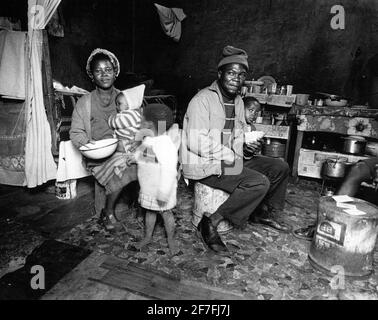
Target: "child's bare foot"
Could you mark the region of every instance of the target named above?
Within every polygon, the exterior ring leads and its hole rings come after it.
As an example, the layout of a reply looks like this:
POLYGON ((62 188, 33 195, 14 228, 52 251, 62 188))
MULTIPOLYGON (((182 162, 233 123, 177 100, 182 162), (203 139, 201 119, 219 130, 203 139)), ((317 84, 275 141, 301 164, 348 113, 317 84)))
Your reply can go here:
POLYGON ((144 239, 137 243, 135 246, 136 249, 141 250, 144 246, 148 245, 151 241, 151 238, 144 238, 144 239))

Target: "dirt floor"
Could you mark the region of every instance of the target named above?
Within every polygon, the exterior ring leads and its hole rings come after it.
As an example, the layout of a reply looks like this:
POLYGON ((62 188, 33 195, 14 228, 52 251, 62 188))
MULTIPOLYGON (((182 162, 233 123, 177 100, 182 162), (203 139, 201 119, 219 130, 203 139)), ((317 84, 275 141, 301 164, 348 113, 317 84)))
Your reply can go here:
MULTIPOLYGON (((0 219, 0 277, 23 266, 27 256, 47 239, 53 239, 66 244, 77 246, 92 252, 114 256, 135 263, 153 268, 189 281, 196 281, 238 294, 243 294, 247 299, 270 300, 279 300, 370 299, 378 299, 378 277, 377 272, 365 280, 357 280, 345 279, 345 284, 313 268, 309 262, 308 257, 310 242, 298 239, 290 234, 283 234, 259 225, 248 225, 242 230, 234 230, 222 237, 232 253, 227 257, 218 256, 206 250, 191 223, 191 214, 193 203, 193 193, 181 180, 179 185, 178 202, 175 212, 177 225, 176 238, 179 242, 180 252, 174 256, 170 255, 163 226, 160 220, 155 230, 153 242, 138 252, 133 245, 143 237, 143 217, 135 207, 129 208, 122 201, 117 209, 117 214, 126 228, 114 233, 105 232, 97 223, 97 219, 93 217, 93 193, 91 181, 81 181, 78 185, 79 194, 76 200, 59 200, 55 196, 51 187, 34 193, 18 188, 3 188, 0 204, 4 209, 0 219)), ((297 184, 290 183, 285 208, 282 219, 296 228, 315 222, 320 188, 319 183, 301 179, 297 184)), ((377 271, 378 251, 374 251, 375 272, 377 271)))

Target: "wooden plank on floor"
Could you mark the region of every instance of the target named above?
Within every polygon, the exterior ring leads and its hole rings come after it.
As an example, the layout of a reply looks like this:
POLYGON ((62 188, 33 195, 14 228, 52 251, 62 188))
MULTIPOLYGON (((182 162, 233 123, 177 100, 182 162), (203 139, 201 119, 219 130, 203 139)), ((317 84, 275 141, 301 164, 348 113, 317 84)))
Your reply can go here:
POLYGON ((123 289, 132 293, 153 299, 172 300, 242 300, 246 298, 243 295, 230 292, 217 288, 204 285, 200 283, 182 281, 177 277, 172 276, 158 270, 131 262, 129 263, 121 259, 113 257, 108 257, 100 267, 110 270, 100 279, 90 279, 119 289, 123 289))
POLYGON ((109 256, 100 267, 111 270, 114 269, 132 270, 135 272, 145 274, 146 271, 150 271, 151 274, 158 276, 162 276, 168 278, 172 280, 180 281, 180 277, 178 276, 172 275, 153 268, 147 265, 142 265, 112 256, 109 256))
POLYGON ((109 271, 100 267, 104 260, 106 260, 108 256, 98 252, 94 252, 63 278, 40 299, 45 300, 145 300, 146 298, 118 288, 112 287, 89 279, 100 279, 109 271))

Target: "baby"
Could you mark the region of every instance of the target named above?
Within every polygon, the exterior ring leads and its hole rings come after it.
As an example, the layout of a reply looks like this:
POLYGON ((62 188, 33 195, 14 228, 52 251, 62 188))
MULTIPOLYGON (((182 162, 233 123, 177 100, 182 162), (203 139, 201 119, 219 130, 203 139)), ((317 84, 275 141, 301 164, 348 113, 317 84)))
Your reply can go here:
POLYGON ((137 149, 135 153, 128 156, 128 164, 137 162, 138 170, 138 178, 140 186, 139 202, 142 208, 146 209, 145 226, 145 238, 135 246, 140 249, 151 241, 158 213, 163 219, 167 236, 168 245, 172 255, 178 253, 178 247, 174 239, 175 225, 175 220, 172 210, 176 205, 177 179, 178 149, 180 144, 179 131, 177 124, 173 124, 173 115, 171 109, 163 104, 152 104, 145 107, 141 124, 141 129, 136 136, 136 140, 143 140, 142 145, 137 149))
POLYGON ((256 98, 249 96, 250 97, 246 97, 242 100, 244 101, 245 115, 245 119, 247 123, 251 128, 253 131, 256 128, 252 125, 254 124, 261 111, 261 106, 259 102, 256 98))
POLYGON ((109 117, 108 124, 114 131, 115 135, 119 140, 117 151, 125 152, 129 152, 135 144, 135 135, 140 128, 141 120, 141 113, 140 109, 142 105, 145 87, 145 84, 139 86, 121 91, 116 97, 115 101, 117 110, 118 113, 109 117))

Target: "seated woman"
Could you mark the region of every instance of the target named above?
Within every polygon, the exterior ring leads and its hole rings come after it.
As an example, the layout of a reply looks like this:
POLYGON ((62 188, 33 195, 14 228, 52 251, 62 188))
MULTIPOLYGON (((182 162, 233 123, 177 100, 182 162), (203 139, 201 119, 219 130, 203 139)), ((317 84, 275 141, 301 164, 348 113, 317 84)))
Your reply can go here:
MULTIPOLYGON (((109 117, 117 113, 116 109, 115 98, 120 91, 114 87, 114 83, 120 71, 120 65, 118 60, 114 54, 104 49, 95 49, 88 59, 86 69, 88 75, 96 87, 93 91, 85 95, 78 100, 73 112, 70 133, 70 138, 72 142, 77 148, 89 142, 113 137, 113 132, 108 123, 109 117)), ((116 151, 109 159, 97 160, 86 159, 87 167, 91 172, 99 184, 104 187, 106 196, 105 207, 101 211, 99 222, 108 230, 115 229, 117 221, 115 217, 115 204, 123 188, 131 182, 137 180, 136 165, 128 165, 126 162, 125 153, 116 151)))
MULTIPOLYGON (((378 174, 376 168, 375 168, 378 164, 378 157, 362 160, 353 165, 351 169, 346 176, 342 182, 339 188, 335 194, 338 195, 347 195, 353 197, 356 195, 362 182, 368 182, 375 181, 376 184, 378 180, 378 174)), ((311 225, 306 227, 294 230, 294 235, 299 238, 311 241, 314 235, 315 229, 315 225, 311 225)))

